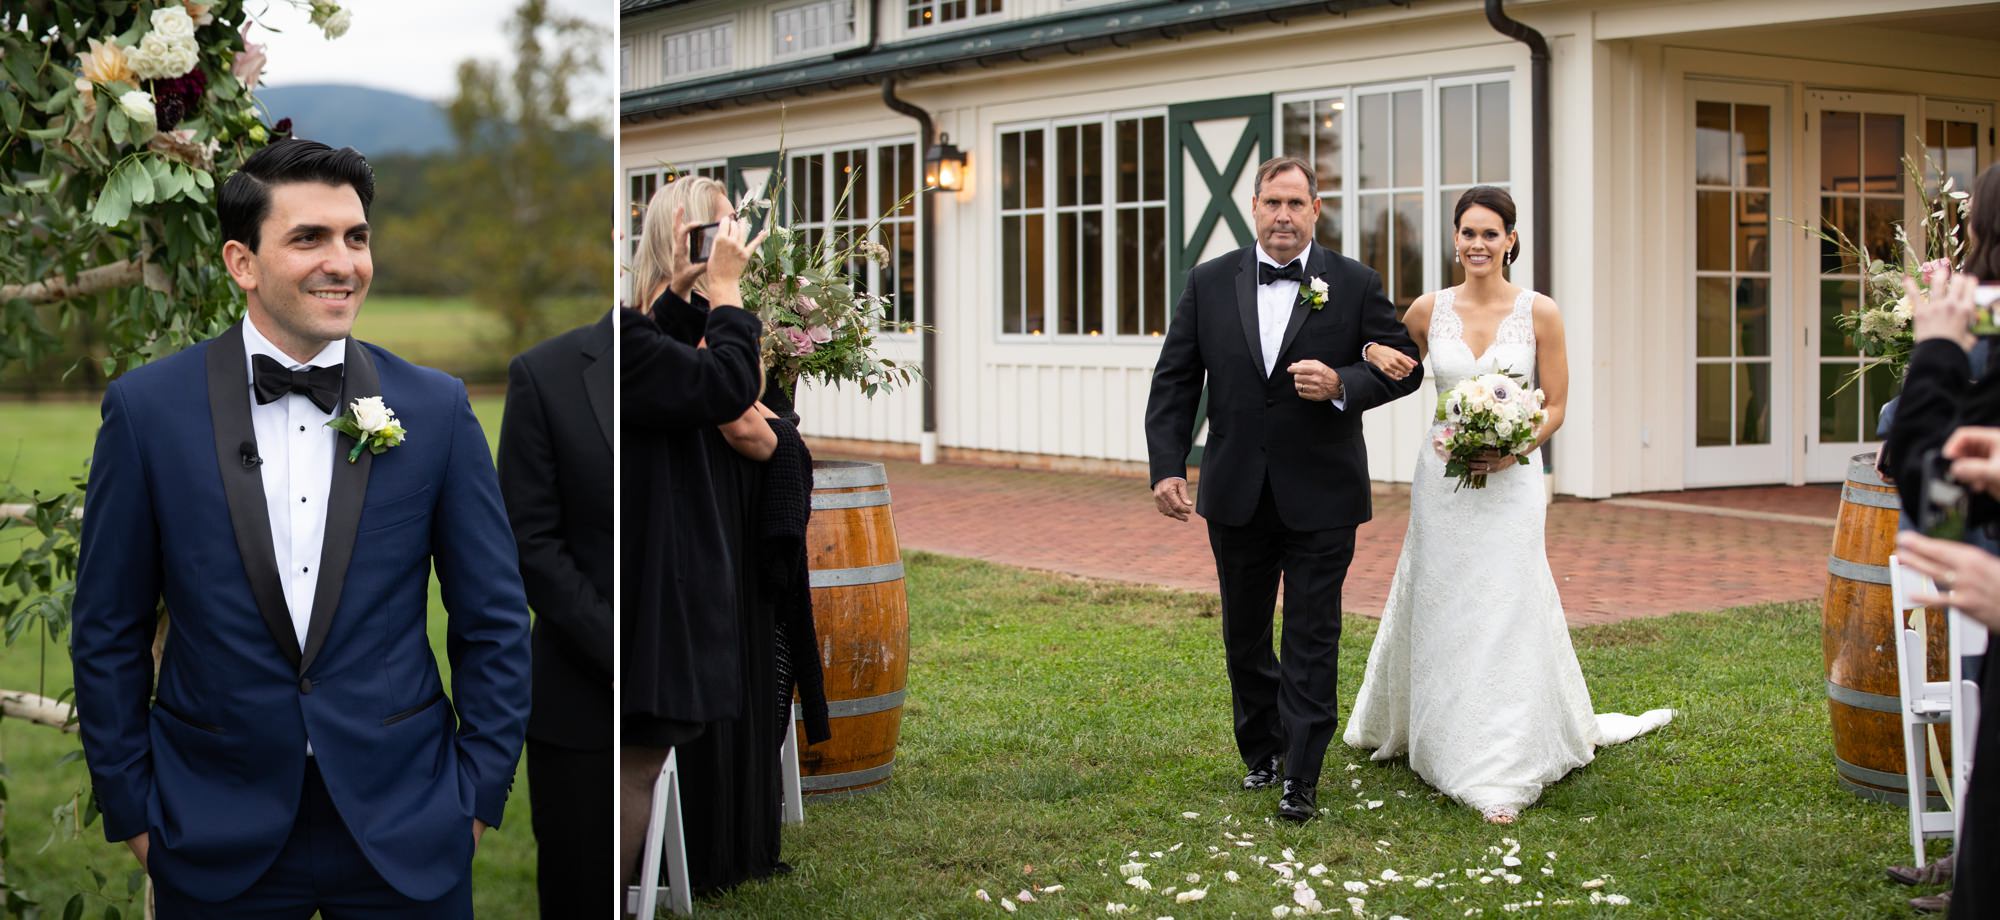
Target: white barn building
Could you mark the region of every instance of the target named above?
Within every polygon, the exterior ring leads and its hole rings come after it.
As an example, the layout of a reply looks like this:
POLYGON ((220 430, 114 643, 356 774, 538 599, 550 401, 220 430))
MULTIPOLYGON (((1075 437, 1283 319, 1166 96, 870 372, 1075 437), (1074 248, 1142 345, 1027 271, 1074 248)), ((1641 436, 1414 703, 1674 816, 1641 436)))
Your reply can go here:
MULTIPOLYGON (((933 327, 931 428, 918 390, 867 402, 854 389, 801 391, 806 433, 901 452, 1067 468, 1144 469, 1143 412, 1161 335, 1187 267, 1248 242, 1251 171, 1265 157, 1295 153, 1317 163, 1324 210, 1318 241, 1376 267, 1398 305, 1451 282, 1449 209, 1468 185, 1508 186, 1520 204, 1524 252, 1514 278, 1553 296, 1565 313, 1572 381, 1567 424, 1551 446, 1556 491, 1586 497, 1731 484, 1792 484, 1838 480, 1871 438, 1873 411, 1895 388, 1882 374, 1836 393, 1859 360, 1832 318, 1855 302, 1854 279, 1837 273, 1799 226, 1832 219, 1870 245, 1891 244, 1890 223, 1919 216, 1899 158, 1928 154, 1964 186, 1993 159, 2000 86, 2000 4, 1869 0, 1511 0, 1502 11, 1546 40, 1549 136, 1536 138, 1531 46, 1495 29, 1486 3, 1473 0, 622 0, 621 155, 630 235, 645 201, 670 168, 725 177, 739 193, 784 167, 798 221, 839 229, 880 211, 922 180, 918 122, 885 104, 884 81, 968 156, 963 188, 921 196, 934 224, 932 299, 923 303, 918 213, 899 214, 883 231, 897 263, 867 282, 901 292, 898 318, 933 327), (862 169, 867 198, 846 215, 832 209, 849 169, 862 169)), ((1410 478, 1433 394, 1428 388, 1367 416, 1371 475, 1384 481, 1410 478)), ((918 335, 885 336, 903 360, 927 358, 918 335)))

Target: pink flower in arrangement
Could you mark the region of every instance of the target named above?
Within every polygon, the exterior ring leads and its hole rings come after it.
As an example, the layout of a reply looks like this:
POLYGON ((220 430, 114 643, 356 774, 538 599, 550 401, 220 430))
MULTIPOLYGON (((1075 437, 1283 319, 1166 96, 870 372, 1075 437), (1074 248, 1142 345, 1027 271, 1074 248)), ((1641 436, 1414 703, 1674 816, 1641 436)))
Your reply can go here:
POLYGON ((1918 280, 1927 282, 1934 273, 1941 270, 1948 271, 1952 268, 1949 258, 1939 258, 1922 264, 1919 268, 1917 274, 1918 280))
POLYGON ((833 337, 831 329, 823 324, 809 327, 806 331, 811 341, 817 344, 827 344, 833 337))
POLYGON ((785 327, 781 330, 788 342, 793 355, 808 355, 813 353, 817 347, 808 333, 795 327, 785 327))
POLYGON ((1450 456, 1449 443, 1451 439, 1455 434, 1455 429, 1451 426, 1446 426, 1441 428, 1434 434, 1432 443, 1434 450, 1441 459, 1449 460, 1450 456))
POLYGON ((242 31, 244 49, 236 53, 231 66, 232 73, 246 89, 254 89, 261 82, 261 76, 267 62, 266 46, 252 43, 247 39, 250 26, 247 22, 242 31))

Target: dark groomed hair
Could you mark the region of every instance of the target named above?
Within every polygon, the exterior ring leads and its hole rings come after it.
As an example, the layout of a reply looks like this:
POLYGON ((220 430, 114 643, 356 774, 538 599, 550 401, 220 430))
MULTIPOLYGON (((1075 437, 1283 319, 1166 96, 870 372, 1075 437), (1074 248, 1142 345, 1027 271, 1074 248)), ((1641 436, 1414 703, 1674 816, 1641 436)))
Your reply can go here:
POLYGON ((1963 270, 1983 283, 2000 282, 2000 164, 1994 164, 1983 171, 1975 181, 1971 193, 1969 220, 1966 227, 1969 237, 1963 270))
POLYGON ((1316 176, 1310 164, 1300 157, 1284 156, 1267 160, 1257 167, 1253 189, 1253 195, 1261 195, 1262 186, 1270 177, 1292 170, 1298 170, 1303 174, 1310 193, 1317 195, 1316 176))
MULTIPOLYGON (((1492 211, 1500 217, 1506 230, 1511 233, 1515 230, 1517 215, 1515 203, 1506 190, 1497 187, 1482 185, 1468 189, 1460 198, 1454 208, 1453 219, 1454 231, 1460 226, 1464 214, 1470 207, 1479 206, 1492 211)), ((1518 237, 1515 245, 1509 249, 1504 260, 1510 266, 1518 256, 1520 247, 1518 237)))
POLYGON ((241 242, 254 252, 260 247, 259 230, 270 210, 270 186, 291 183, 310 182, 353 187, 366 214, 375 191, 372 170, 364 157, 351 147, 336 150, 320 142, 288 138, 273 143, 252 154, 223 184, 216 199, 223 239, 241 242))

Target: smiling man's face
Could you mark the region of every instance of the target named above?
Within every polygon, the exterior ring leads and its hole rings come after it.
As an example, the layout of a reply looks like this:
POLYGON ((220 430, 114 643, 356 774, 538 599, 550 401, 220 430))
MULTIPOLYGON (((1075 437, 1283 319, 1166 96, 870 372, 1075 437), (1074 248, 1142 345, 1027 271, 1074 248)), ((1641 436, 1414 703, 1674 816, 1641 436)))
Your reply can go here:
POLYGON ((329 342, 349 336, 373 277, 367 214, 354 187, 313 182, 290 182, 270 187, 270 208, 260 228, 256 251, 235 240, 225 245, 225 261, 235 282, 246 291, 250 318, 267 338, 296 360, 307 361, 329 342))

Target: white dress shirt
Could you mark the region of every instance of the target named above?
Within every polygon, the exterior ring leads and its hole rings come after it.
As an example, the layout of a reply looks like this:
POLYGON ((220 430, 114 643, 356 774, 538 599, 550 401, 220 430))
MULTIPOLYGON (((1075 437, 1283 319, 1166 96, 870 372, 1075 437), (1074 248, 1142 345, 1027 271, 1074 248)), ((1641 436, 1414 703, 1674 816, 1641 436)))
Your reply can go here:
MULTIPOLYGON (((1274 374, 1285 331, 1298 298, 1302 283, 1279 279, 1270 284, 1259 284, 1257 288, 1259 335, 1263 363, 1268 377, 1274 374)), ((1256 246, 1256 255, 1260 264, 1266 264, 1280 268, 1284 267, 1265 251, 1259 242, 1256 246)), ((1314 244, 1308 240, 1308 245, 1295 259, 1303 272, 1309 264, 1314 244)), ((1344 395, 1329 401, 1337 408, 1344 409, 1344 395)))
POLYGON ((251 416, 254 429, 276 563, 297 640, 303 652, 310 621, 324 536, 337 432, 325 426, 336 414, 323 411, 305 396, 294 392, 267 404, 258 404, 254 390, 254 355, 265 355, 295 371, 344 363, 345 339, 332 341, 309 362, 299 363, 274 346, 247 317, 242 326, 249 376, 251 416))

